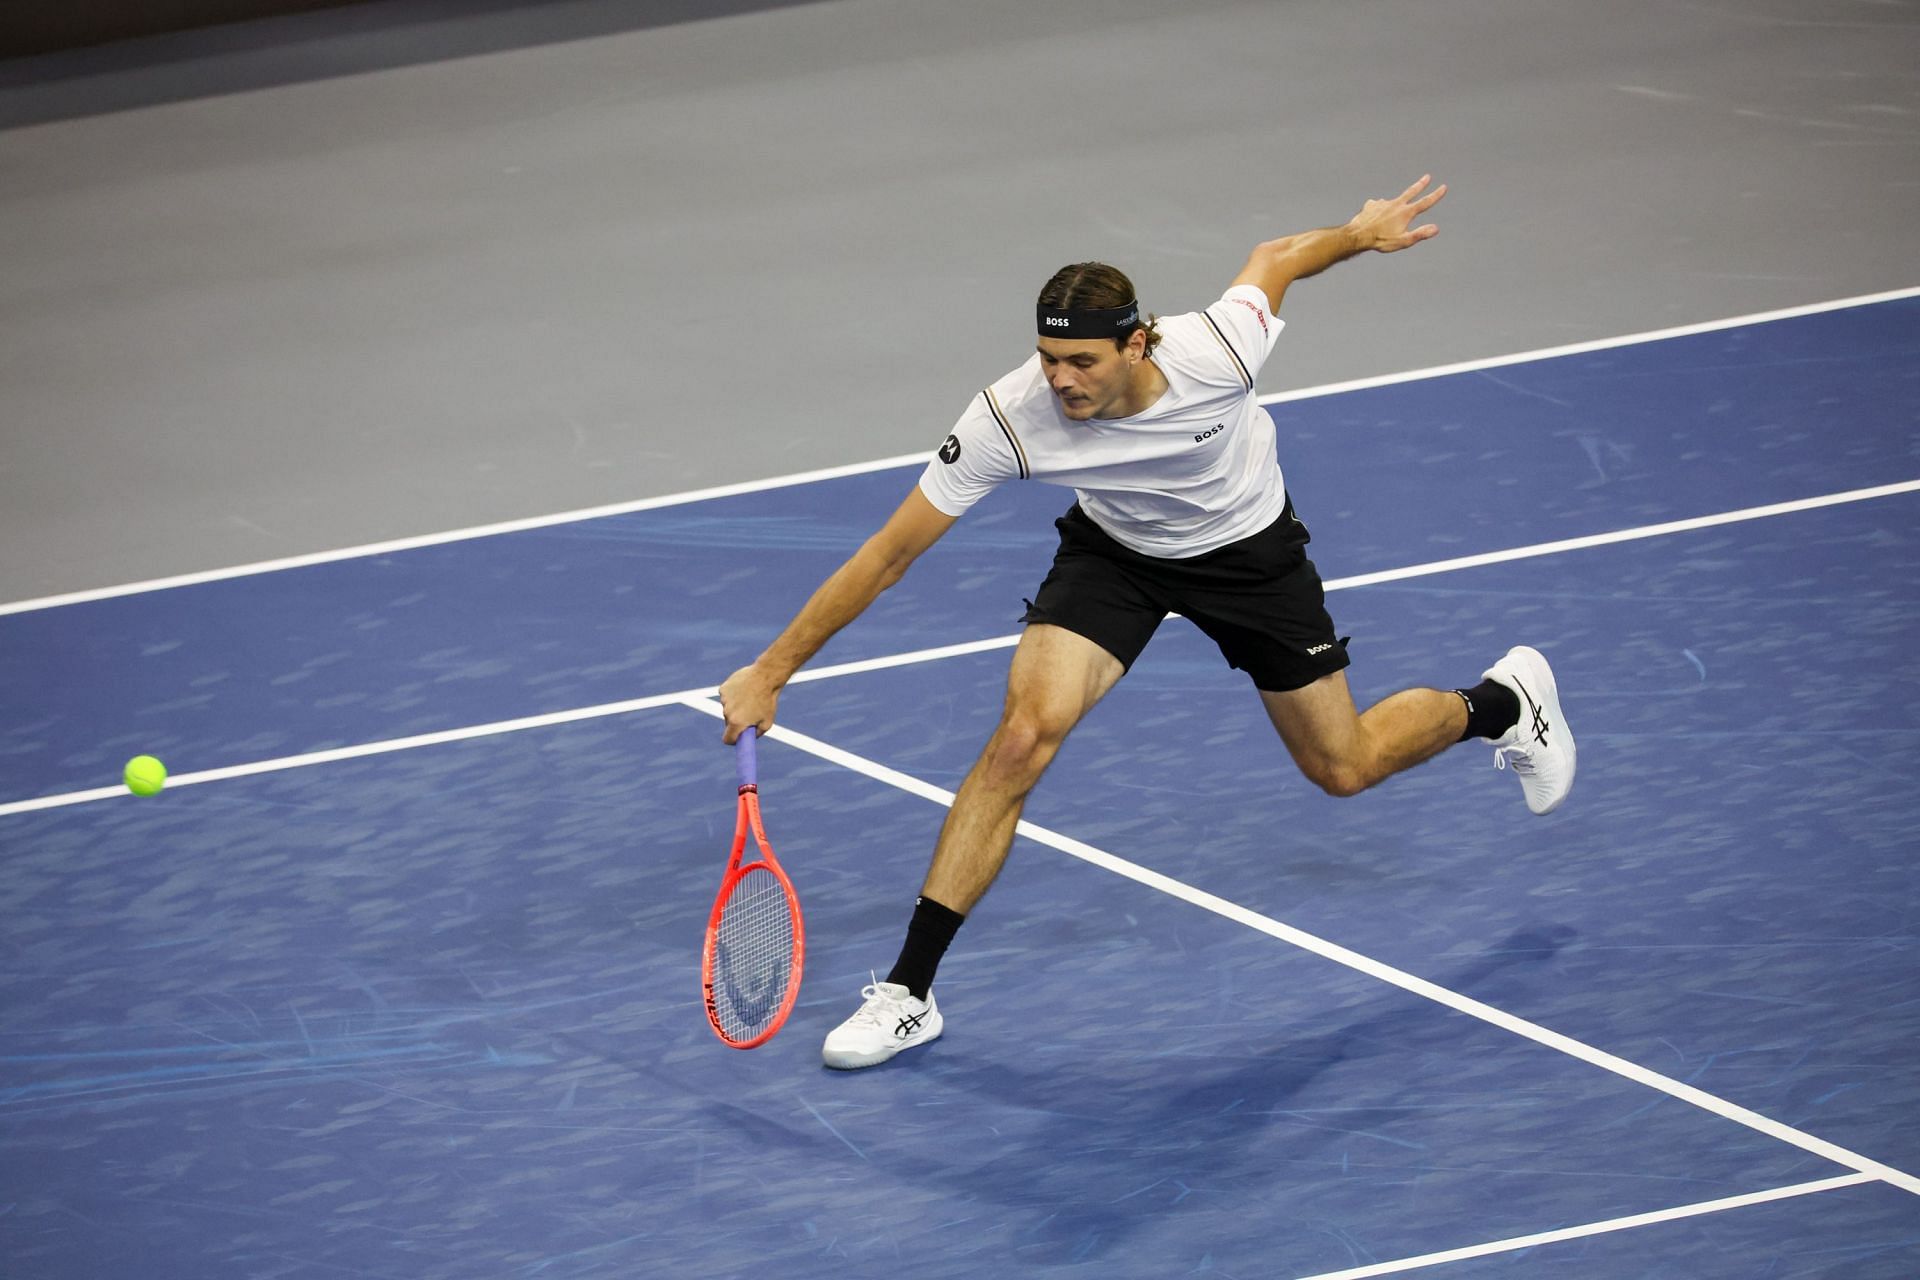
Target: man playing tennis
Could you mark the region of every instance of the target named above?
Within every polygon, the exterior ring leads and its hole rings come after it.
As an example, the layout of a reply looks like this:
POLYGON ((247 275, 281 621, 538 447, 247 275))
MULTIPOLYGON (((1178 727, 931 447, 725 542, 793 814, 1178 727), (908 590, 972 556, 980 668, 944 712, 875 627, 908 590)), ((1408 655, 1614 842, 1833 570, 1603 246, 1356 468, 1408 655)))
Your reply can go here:
POLYGON ((1366 251, 1396 252, 1434 236, 1437 226, 1412 224, 1446 194, 1425 176, 1396 198, 1370 201, 1347 223, 1261 243, 1221 298, 1201 312, 1143 320, 1128 278, 1103 263, 1079 263, 1057 272, 1038 297, 1036 355, 976 396, 894 515, 820 588, 767 650, 720 687, 729 744, 746 726, 771 727, 782 686, 833 635, 858 616, 985 493, 1008 479, 1034 479, 1073 488, 1078 501, 1057 523, 1061 542, 1012 659, 1003 716, 947 815, 899 957, 887 980, 865 987, 861 1009, 826 1037, 823 1060, 832 1068, 868 1067, 942 1034, 931 984, 954 933, 1004 865, 1025 800, 1073 727, 1124 674, 1169 611, 1191 618, 1253 682, 1280 738, 1304 775, 1332 795, 1349 797, 1468 738, 1492 739, 1497 765, 1514 770, 1533 813, 1550 813, 1569 793, 1577 760, 1546 659, 1527 646, 1513 648, 1468 689, 1405 689, 1359 713, 1347 688, 1345 641, 1336 635, 1276 458, 1274 423, 1255 398, 1255 377, 1283 327, 1276 313, 1290 285, 1366 251))

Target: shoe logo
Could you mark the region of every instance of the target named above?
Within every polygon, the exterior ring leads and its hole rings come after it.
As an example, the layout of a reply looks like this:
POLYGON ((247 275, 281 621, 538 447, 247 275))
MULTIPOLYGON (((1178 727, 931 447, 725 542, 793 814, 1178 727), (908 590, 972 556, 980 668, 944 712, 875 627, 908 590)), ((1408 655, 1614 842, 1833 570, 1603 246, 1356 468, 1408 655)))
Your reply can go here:
POLYGON ((1541 709, 1522 686, 1516 680, 1516 686, 1526 698, 1531 717, 1533 733, 1542 746, 1548 745, 1548 733, 1550 726, 1541 709))
POLYGON ((924 1010, 917 1015, 902 1016, 899 1021, 894 1033, 897 1038, 903 1039, 908 1037, 919 1030, 922 1022, 929 1010, 924 1010))

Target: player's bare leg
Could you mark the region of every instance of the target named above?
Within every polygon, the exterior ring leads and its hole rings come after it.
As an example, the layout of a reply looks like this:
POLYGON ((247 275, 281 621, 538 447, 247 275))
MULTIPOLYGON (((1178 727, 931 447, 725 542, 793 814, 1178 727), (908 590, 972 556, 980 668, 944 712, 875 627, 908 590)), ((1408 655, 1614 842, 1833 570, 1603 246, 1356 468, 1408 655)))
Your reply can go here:
POLYGON ((1571 788, 1576 761, 1574 743, 1560 709, 1556 681, 1543 655, 1519 645, 1483 674, 1482 683, 1469 690, 1405 689, 1358 714, 1343 672, 1336 672, 1296 691, 1260 693, 1269 716, 1303 774, 1333 796, 1351 796, 1428 759, 1467 737, 1487 737, 1495 748, 1496 764, 1518 774, 1528 806, 1537 814, 1552 812, 1571 788))
POLYGON ((1120 679, 1124 669, 1116 658, 1080 635, 1048 624, 1033 624, 1024 633, 1010 668, 1006 703, 999 724, 961 788, 943 826, 921 894, 963 914, 971 910, 996 877, 1007 856, 1025 800, 1074 726, 1120 679))
POLYGON ((1281 693, 1262 691, 1260 695, 1269 717, 1304 775, 1331 795, 1352 796, 1435 755, 1460 739, 1468 720, 1466 705, 1457 692, 1420 688, 1404 690, 1381 701, 1362 714, 1357 711, 1343 670, 1327 675, 1303 688, 1281 693))
POLYGON ((944 1024, 931 991, 933 971, 959 924, 989 887, 1006 861, 1024 802, 1074 726, 1121 677, 1125 669, 1112 655, 1078 634, 1047 624, 1032 624, 1024 632, 1011 665, 1006 702, 998 726, 961 787, 941 831, 903 951, 887 980, 865 988, 862 1008, 828 1035, 822 1055, 827 1066, 846 1069, 875 1065, 907 1047, 937 1038, 944 1024))

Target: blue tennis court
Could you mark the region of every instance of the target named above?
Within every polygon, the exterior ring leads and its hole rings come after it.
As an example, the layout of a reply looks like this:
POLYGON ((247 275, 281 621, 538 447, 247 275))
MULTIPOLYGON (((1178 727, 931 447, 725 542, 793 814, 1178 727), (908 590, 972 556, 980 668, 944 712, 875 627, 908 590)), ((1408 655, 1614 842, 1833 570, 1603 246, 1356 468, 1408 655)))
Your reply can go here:
POLYGON ((900 500, 918 465, 892 465, 515 532, 0 613, 0 937, 0 1250, 8 1277, 941 1276, 1518 1277, 1909 1280, 1920 1273, 1920 872, 1913 833, 1920 825, 1920 296, 1907 296, 1276 401, 1283 461, 1365 703, 1406 685, 1468 683, 1512 642, 1549 654, 1582 745, 1580 781, 1563 810, 1538 820, 1475 743, 1354 800, 1329 800, 1297 776, 1244 679, 1179 619, 1076 733, 1031 801, 1012 860, 941 968, 942 1040, 869 1073, 824 1072, 818 1043, 897 948, 942 810, 993 725, 1023 599, 1045 573, 1065 492, 1019 485, 988 498, 788 690, 760 763, 768 826, 808 910, 807 987, 785 1032, 751 1054, 721 1047, 700 1012, 697 949, 732 827, 732 769, 709 698, 900 500), (148 751, 176 773, 161 797, 137 801, 114 786, 123 760, 148 751))

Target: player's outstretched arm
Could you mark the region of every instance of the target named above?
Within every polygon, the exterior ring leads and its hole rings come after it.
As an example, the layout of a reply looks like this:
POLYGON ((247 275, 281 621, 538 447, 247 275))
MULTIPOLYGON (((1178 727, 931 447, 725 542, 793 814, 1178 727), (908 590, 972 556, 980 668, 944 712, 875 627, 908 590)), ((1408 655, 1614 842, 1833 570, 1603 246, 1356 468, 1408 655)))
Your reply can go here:
POLYGON ((825 581, 771 645, 753 663, 732 674, 720 687, 719 698, 725 711, 724 742, 732 744, 744 728, 752 724, 763 734, 774 722, 779 693, 791 676, 840 630, 860 615, 881 593, 900 579, 910 565, 949 529, 957 518, 937 510, 916 485, 881 529, 825 581))
POLYGON ((1337 263, 1364 252, 1396 252, 1438 234, 1438 226, 1430 223, 1415 227, 1413 222, 1440 201, 1448 189, 1444 184, 1427 191, 1432 176, 1426 174, 1395 198, 1367 200, 1360 211, 1345 224, 1284 237, 1258 245, 1233 284, 1255 284, 1266 294, 1271 309, 1278 311, 1287 287, 1296 280, 1316 275, 1337 263))

